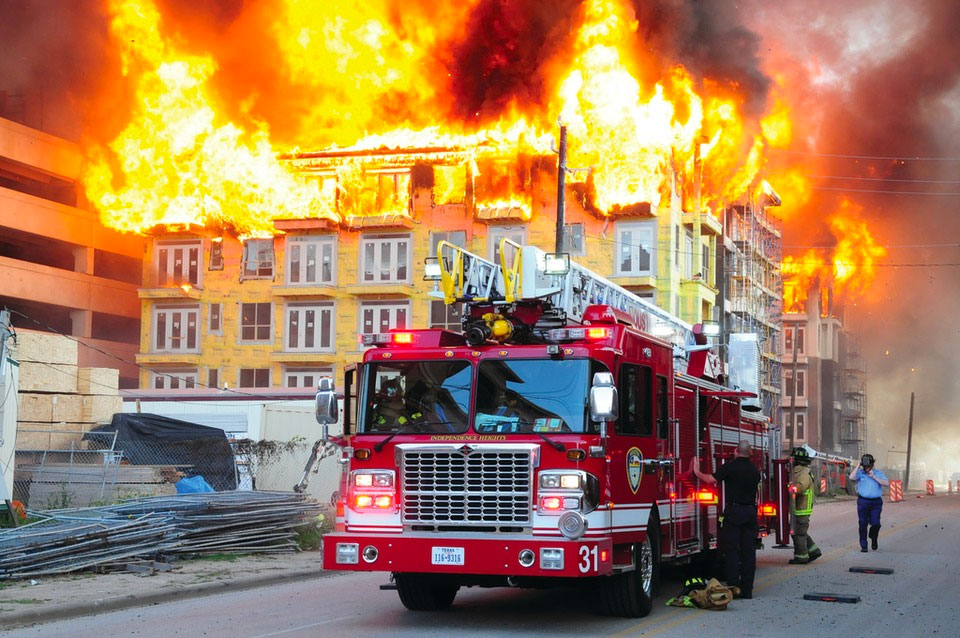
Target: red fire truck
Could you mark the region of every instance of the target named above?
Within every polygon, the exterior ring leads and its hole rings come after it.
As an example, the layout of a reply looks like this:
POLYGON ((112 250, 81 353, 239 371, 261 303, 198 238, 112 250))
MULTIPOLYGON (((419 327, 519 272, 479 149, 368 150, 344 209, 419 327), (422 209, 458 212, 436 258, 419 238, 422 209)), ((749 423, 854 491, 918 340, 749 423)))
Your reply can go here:
MULTIPOLYGON (((436 260, 428 260, 427 274, 443 286, 433 294, 464 306, 462 334, 443 330, 399 330, 364 337, 369 348, 360 364, 345 370, 343 390, 343 436, 334 439, 343 468, 336 529, 323 540, 324 569, 390 572, 403 605, 416 611, 449 607, 461 586, 544 586, 582 582, 595 590, 602 613, 639 617, 650 612, 662 565, 708 554, 717 547, 718 515, 724 504, 724 492, 699 483, 689 468, 696 455, 707 473, 731 457, 739 440, 750 440, 763 475, 758 512, 761 534, 785 535, 785 464, 771 461, 767 420, 741 412, 741 400, 752 395, 722 386, 722 366, 698 326, 689 326, 641 298, 558 255, 503 240, 499 265, 443 242, 436 260)), ((340 418, 331 380, 324 380, 318 395, 318 417, 325 429, 340 418)))

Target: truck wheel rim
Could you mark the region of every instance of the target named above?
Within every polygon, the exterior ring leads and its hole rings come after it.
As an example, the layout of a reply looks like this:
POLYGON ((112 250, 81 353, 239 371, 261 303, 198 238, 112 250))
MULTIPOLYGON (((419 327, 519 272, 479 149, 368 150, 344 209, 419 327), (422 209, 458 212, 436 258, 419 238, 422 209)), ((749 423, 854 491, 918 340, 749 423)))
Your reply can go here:
POLYGON ((651 591, 653 568, 652 550, 649 538, 646 538, 642 544, 640 550, 640 558, 639 565, 642 587, 644 592, 649 595, 651 591))

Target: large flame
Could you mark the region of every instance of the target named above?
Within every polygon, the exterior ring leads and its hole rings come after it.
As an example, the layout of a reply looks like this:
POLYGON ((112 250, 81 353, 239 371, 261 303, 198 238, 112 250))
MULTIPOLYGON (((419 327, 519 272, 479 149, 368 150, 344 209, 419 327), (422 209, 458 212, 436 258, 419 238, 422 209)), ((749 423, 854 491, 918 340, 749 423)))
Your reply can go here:
POLYGON ((784 280, 784 312, 804 312, 810 292, 831 288, 834 295, 840 298, 853 298, 864 293, 872 284, 876 275, 877 261, 887 255, 886 249, 877 243, 861 216, 863 207, 843 197, 839 207, 829 218, 830 229, 838 241, 830 251, 812 248, 798 257, 788 256, 784 257, 782 268, 784 280))
POLYGON ((107 147, 90 149, 91 161, 83 178, 88 199, 99 209, 105 225, 125 231, 143 232, 161 224, 166 227, 209 226, 230 226, 240 235, 269 235, 274 231, 270 220, 283 217, 337 217, 316 185, 296 179, 277 159, 265 127, 249 133, 218 115, 207 84, 217 65, 208 57, 185 55, 162 39, 160 14, 150 1, 110 0, 111 32, 121 45, 124 73, 136 76, 136 106, 130 123, 107 147))

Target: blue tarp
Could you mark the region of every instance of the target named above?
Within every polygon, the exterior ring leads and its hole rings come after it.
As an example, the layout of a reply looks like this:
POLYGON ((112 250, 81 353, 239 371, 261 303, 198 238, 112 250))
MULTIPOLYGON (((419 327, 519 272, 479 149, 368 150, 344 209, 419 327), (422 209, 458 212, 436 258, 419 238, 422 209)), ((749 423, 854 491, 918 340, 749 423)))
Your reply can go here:
POLYGON ((187 477, 179 480, 176 484, 176 489, 178 494, 213 492, 215 491, 207 482, 203 476, 197 476, 193 477, 187 477))

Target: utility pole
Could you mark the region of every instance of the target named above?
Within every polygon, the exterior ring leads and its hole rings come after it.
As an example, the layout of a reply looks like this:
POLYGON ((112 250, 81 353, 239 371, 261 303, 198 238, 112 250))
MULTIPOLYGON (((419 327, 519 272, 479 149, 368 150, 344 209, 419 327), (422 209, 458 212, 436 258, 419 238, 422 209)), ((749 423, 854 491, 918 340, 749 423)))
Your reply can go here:
POLYGON ((906 465, 903 489, 905 493, 909 489, 910 468, 911 458, 912 440, 913 420, 915 395, 911 391, 910 400, 910 404, 908 424, 908 439, 906 457, 906 465))
POLYGON ((558 185, 557 194, 557 210, 556 233, 555 252, 558 254, 563 252, 565 201, 565 185, 566 163, 567 141, 567 126, 560 121, 560 140, 558 152, 558 168, 557 181, 558 185))

